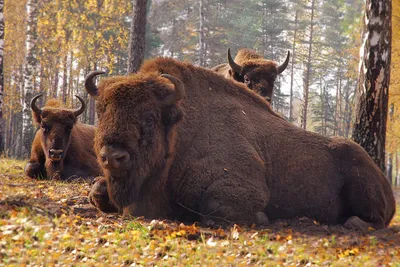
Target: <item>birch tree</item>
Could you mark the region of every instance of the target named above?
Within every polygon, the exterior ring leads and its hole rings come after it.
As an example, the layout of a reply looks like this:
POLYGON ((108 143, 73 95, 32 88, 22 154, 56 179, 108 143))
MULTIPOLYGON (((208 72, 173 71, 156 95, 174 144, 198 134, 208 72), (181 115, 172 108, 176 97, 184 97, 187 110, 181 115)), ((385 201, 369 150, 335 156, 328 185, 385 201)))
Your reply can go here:
POLYGON ((308 45, 308 53, 305 72, 304 77, 303 93, 304 101, 303 107, 302 122, 301 124, 303 129, 307 129, 307 122, 309 95, 309 89, 311 82, 311 68, 313 41, 314 21, 315 5, 315 1, 317 0, 311 0, 311 8, 310 27, 308 45))
POLYGON ((129 54, 128 61, 128 73, 133 73, 137 71, 141 65, 144 59, 145 52, 146 38, 146 32, 147 10, 147 0, 133 0, 133 9, 132 20, 130 30, 130 34, 128 50, 129 54))
POLYGON ((3 65, 4 45, 4 30, 5 26, 4 21, 4 0, 0 0, 0 153, 4 153, 4 128, 3 111, 4 89, 4 73, 3 69, 4 69, 3 65))
POLYGON ((353 139, 365 149, 379 167, 384 171, 385 169, 385 152, 386 130, 388 107, 388 95, 390 76, 391 50, 391 0, 367 0, 365 7, 365 17, 363 37, 363 43, 361 49, 361 57, 359 75, 359 85, 357 91, 357 97, 356 120, 353 133, 353 139))
POLYGON ((24 76, 24 87, 23 110, 22 118, 23 122, 22 137, 23 145, 22 147, 23 151, 22 155, 27 155, 29 152, 33 137, 34 129, 32 124, 32 120, 30 106, 30 101, 34 93, 34 83, 35 75, 37 64, 37 51, 36 47, 37 35, 37 26, 38 4, 38 0, 28 0, 27 4, 27 8, 26 49, 25 63, 24 76))

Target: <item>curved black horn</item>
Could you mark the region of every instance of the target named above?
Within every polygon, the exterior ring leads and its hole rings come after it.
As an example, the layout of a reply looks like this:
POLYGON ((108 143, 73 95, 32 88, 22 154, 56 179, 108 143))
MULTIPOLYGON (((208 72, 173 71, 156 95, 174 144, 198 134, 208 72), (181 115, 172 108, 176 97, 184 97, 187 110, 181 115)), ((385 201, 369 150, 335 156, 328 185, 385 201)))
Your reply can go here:
POLYGON ((173 98, 167 100, 167 104, 172 104, 179 100, 185 95, 185 91, 184 84, 177 78, 171 75, 167 74, 161 74, 162 77, 166 78, 172 82, 175 86, 175 93, 173 98))
POLYGON ((241 73, 242 67, 240 65, 236 64, 234 60, 232 59, 230 51, 230 48, 228 48, 228 61, 229 65, 233 71, 234 71, 239 74, 241 73))
POLYGON ((290 56, 290 52, 288 49, 287 57, 284 63, 277 67, 278 73, 279 74, 283 72, 287 67, 289 62, 290 56))
POLYGON ((36 100, 44 95, 42 94, 44 93, 41 93, 32 98, 31 102, 30 103, 31 108, 33 111, 34 112, 40 116, 42 112, 42 109, 38 108, 36 105, 36 100))
POLYGON ((85 102, 80 96, 76 95, 74 96, 77 97, 81 103, 81 107, 78 109, 74 111, 75 118, 76 117, 77 117, 82 114, 85 110, 86 108, 86 104, 85 102))
POLYGON ((85 88, 90 95, 94 97, 96 97, 98 94, 98 89, 95 83, 94 84, 94 79, 97 75, 104 74, 106 73, 102 71, 92 71, 85 77, 85 81, 84 82, 85 88))

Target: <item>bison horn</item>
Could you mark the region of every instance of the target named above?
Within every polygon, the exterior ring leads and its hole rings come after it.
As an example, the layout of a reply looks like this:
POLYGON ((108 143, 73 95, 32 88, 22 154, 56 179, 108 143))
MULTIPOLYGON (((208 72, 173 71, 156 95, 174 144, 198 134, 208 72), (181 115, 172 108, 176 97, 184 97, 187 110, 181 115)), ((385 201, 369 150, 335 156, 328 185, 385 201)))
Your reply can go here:
POLYGON ((282 73, 287 67, 289 62, 290 56, 290 51, 288 51, 286 60, 285 61, 282 65, 278 66, 277 71, 278 69, 278 74, 282 73))
POLYGON ((85 78, 84 85, 85 83, 85 88, 90 95, 94 97, 96 97, 98 94, 98 89, 94 82, 94 79, 97 75, 104 74, 106 73, 102 71, 93 71, 89 73, 85 78))
POLYGON ((232 59, 230 51, 230 48, 228 48, 228 61, 229 65, 233 71, 239 74, 241 73, 242 69, 242 67, 240 65, 236 64, 234 60, 232 59))
POLYGON ((85 102, 80 96, 76 95, 74 96, 77 97, 81 103, 81 107, 78 109, 74 111, 74 116, 77 117, 80 115, 84 112, 86 108, 86 104, 85 102))
POLYGON ((180 80, 173 76, 168 74, 162 74, 161 76, 168 79, 169 80, 175 85, 175 93, 173 98, 169 99, 167 99, 167 104, 172 104, 179 100, 185 95, 185 91, 184 84, 180 80))
POLYGON ((33 111, 35 113, 40 116, 42 112, 42 109, 38 108, 36 105, 36 100, 44 95, 42 94, 44 93, 41 93, 32 98, 31 102, 30 103, 31 108, 33 111))

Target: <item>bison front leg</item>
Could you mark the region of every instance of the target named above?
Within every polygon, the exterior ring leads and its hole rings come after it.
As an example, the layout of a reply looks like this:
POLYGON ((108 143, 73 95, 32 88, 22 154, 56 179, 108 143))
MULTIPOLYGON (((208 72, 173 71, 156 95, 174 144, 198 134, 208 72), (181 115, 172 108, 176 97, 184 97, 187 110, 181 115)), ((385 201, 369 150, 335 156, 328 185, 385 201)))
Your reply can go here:
POLYGON ((118 208, 112 203, 109 197, 107 189, 107 185, 106 178, 102 177, 102 178, 98 179, 93 185, 89 194, 89 202, 93 205, 99 210, 107 213, 118 212, 118 208))
POLYGON ((38 162, 28 162, 25 167, 24 171, 26 176, 33 178, 40 178, 38 179, 44 178, 46 177, 43 164, 42 164, 38 162))
MULTIPOLYGON (((235 223, 245 224, 268 225, 268 218, 264 211, 270 197, 269 191, 265 183, 259 184, 249 180, 236 178, 237 179, 225 179, 214 182, 206 191, 200 205, 200 211, 206 223, 211 222, 224 225, 235 223)), ((264 179, 259 180, 263 181, 264 179)))
POLYGON ((37 131, 35 135, 35 137, 32 143, 31 152, 30 158, 25 167, 24 171, 26 176, 33 178, 37 178, 42 179, 46 178, 46 173, 44 163, 45 165, 45 156, 41 143, 40 144, 41 132, 37 131))

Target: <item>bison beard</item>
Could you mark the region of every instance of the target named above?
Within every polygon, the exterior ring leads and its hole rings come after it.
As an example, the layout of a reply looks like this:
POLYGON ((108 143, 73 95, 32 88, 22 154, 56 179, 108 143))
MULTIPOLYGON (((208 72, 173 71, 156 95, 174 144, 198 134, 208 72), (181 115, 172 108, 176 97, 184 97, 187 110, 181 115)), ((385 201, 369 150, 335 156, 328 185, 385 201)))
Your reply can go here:
POLYGON ((91 73, 86 79, 86 89, 97 101, 99 125, 95 140, 95 150, 105 171, 105 178, 92 188, 93 203, 102 203, 110 199, 116 207, 125 214, 150 218, 164 218, 243 223, 266 224, 268 219, 306 217, 328 224, 344 223, 348 227, 381 229, 389 225, 395 211, 394 197, 390 184, 363 149, 353 142, 340 138, 329 138, 305 131, 287 122, 271 110, 270 106, 262 98, 239 83, 225 79, 214 72, 166 58, 158 58, 145 63, 139 72, 129 76, 104 79, 97 88, 92 80, 99 72, 91 73), (106 185, 108 194, 104 194, 106 185))
POLYGON ((93 147, 93 143, 95 127, 77 122, 77 118, 85 109, 86 105, 82 98, 77 97, 81 103, 81 108, 74 110, 69 110, 63 107, 60 101, 53 99, 49 100, 43 109, 36 107, 36 100, 43 94, 39 94, 32 99, 31 105, 34 121, 42 127, 36 133, 32 145, 30 158, 25 168, 25 173, 28 177, 37 178, 47 178, 59 180, 66 180, 80 177, 91 178, 102 174, 102 170, 98 163, 93 147))

